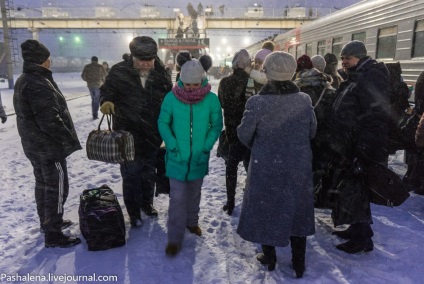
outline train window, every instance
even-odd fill
[[[397,26],[391,26],[393,27],[381,28],[379,31],[377,46],[377,52],[376,57],[379,58],[394,58],[395,56],[396,49],[397,35]]]
[[[352,40],[357,40],[362,42],[365,43],[366,37],[366,33],[364,32],[359,32],[361,33],[356,33],[352,34]]]
[[[343,37],[335,37],[337,38],[333,38],[332,49],[332,53],[336,55],[336,56],[340,55],[342,47],[343,41]]]
[[[304,54],[303,50],[303,46],[299,44],[299,45],[296,46],[296,52],[297,56],[300,56]]]
[[[326,52],[326,41],[324,40],[320,40],[322,41],[318,41],[317,48],[317,54],[320,55],[324,56]]]
[[[414,41],[412,49],[412,57],[424,57],[424,20],[420,20],[416,22],[414,37]]]
[[[293,46],[290,46],[288,49],[288,53],[290,53],[292,55],[296,58],[295,49]]]
[[[312,56],[312,43],[308,43],[307,45],[306,43],[306,53],[308,56]]]

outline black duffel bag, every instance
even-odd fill
[[[400,177],[396,173],[385,167],[381,165],[375,164],[367,167],[366,172],[366,184],[370,191],[370,201],[375,204],[380,205],[391,207],[400,205],[410,196]]]

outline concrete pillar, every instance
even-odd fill
[[[37,28],[30,28],[28,29],[31,33],[32,31],[32,38],[35,40],[39,41],[39,31],[41,31]]]

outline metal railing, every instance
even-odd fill
[[[119,19],[126,18],[132,19],[137,18],[174,18],[181,13],[187,17],[188,15],[187,11],[179,8],[145,6],[140,4],[131,4],[121,8],[100,6],[91,8],[86,7],[78,8],[46,7],[33,8],[25,7],[11,7],[10,17],[21,18],[101,18],[115,18]],[[280,9],[247,7],[248,8],[226,8],[222,11],[215,9],[207,8],[198,16],[203,17],[217,19],[245,18],[270,19],[315,19],[329,14],[336,11],[336,9],[330,8],[300,8],[302,7]]]

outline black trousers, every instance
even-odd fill
[[[58,161],[48,161],[41,159],[37,159],[31,161],[35,178],[35,197],[38,215],[40,220],[40,224],[46,233],[51,232],[60,232],[63,219],[63,205],[65,204],[69,191],[69,186],[67,168],[66,159]]]
[[[236,190],[238,165],[241,160],[247,173],[250,160],[250,149],[243,144],[239,141],[229,144],[229,149],[228,160],[226,166],[226,181],[227,197],[227,201],[234,202]]]
[[[131,161],[121,165],[120,169],[123,181],[123,195],[126,208],[130,218],[140,219],[141,215],[140,211],[142,207],[146,207],[153,203],[155,182],[156,178],[156,169],[158,152],[152,152],[149,157],[138,155],[136,154],[134,161]]]

